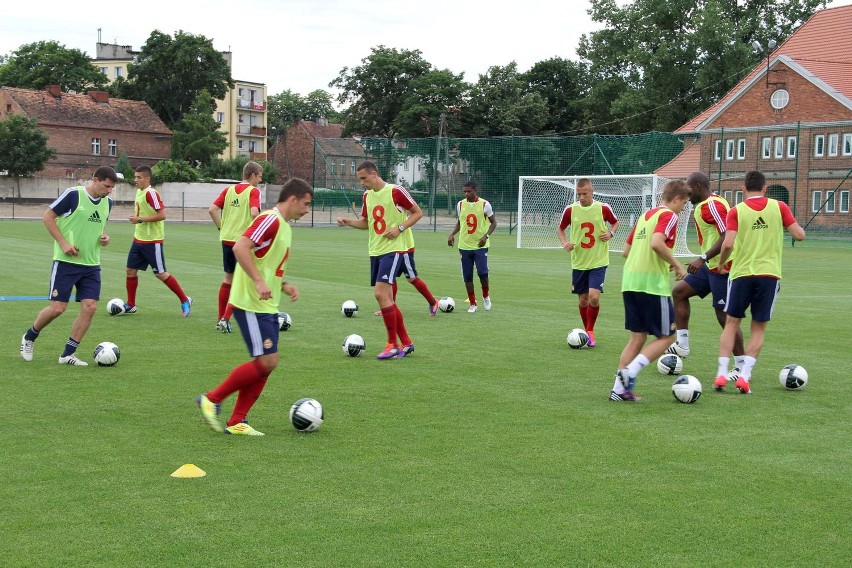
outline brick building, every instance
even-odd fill
[[[852,189],[852,54],[848,47],[852,40],[852,5],[818,11],[719,101],[675,131],[685,137],[685,152],[656,172],[661,175],[699,170],[707,173],[720,193],[734,204],[742,200],[742,178],[748,170],[760,170],[766,174],[771,196],[788,202],[802,225],[812,221],[814,227],[852,229],[849,200]]]
[[[172,133],[145,102],[110,98],[106,91],[89,91],[86,95],[62,93],[58,86],[48,85],[43,92],[7,87],[0,88],[0,120],[11,114],[21,114],[35,120],[48,136],[48,146],[56,151],[56,156],[46,164],[39,176],[88,179],[97,167],[105,165],[114,166],[120,154],[127,154],[133,167],[144,165],[152,166],[158,161],[169,158]]]

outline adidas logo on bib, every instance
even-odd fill
[[[102,221],[98,211],[96,211],[91,215],[89,216],[88,220],[89,222],[102,223]]]
[[[768,226],[761,216],[753,223],[752,228],[752,230],[762,229],[766,229],[769,227]]]

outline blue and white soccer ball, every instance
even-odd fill
[[[569,332],[566,338],[567,344],[573,349],[580,349],[588,345],[590,339],[588,334],[584,329],[575,328]]]
[[[790,390],[801,390],[807,385],[809,378],[808,373],[804,367],[796,364],[790,364],[781,369],[779,376],[779,381],[784,388]]]
[[[118,346],[111,342],[101,342],[96,347],[93,354],[93,357],[98,366],[102,366],[106,367],[113,366],[120,360],[120,351]]]
[[[316,400],[312,398],[303,398],[298,400],[292,405],[289,415],[290,420],[295,429],[301,432],[312,432],[317,430],[322,424],[324,420],[324,411],[322,405]]]
[[[694,403],[700,398],[702,391],[702,386],[700,382],[696,377],[689,375],[682,375],[675,380],[672,387],[672,391],[674,398],[680,402],[688,404]]]
[[[343,315],[346,317],[352,317],[358,314],[358,308],[357,303],[352,300],[348,300],[343,302],[341,310]]]
[[[125,303],[123,299],[117,298],[113,298],[107,302],[106,307],[108,313],[114,316],[123,314],[125,311],[124,307]]]
[[[665,375],[678,375],[683,369],[683,362],[682,358],[675,354],[665,354],[659,358],[657,362],[657,368],[660,374]]]

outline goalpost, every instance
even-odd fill
[[[668,179],[653,174],[639,175],[538,176],[519,176],[517,243],[517,248],[561,248],[556,232],[565,207],[577,200],[575,191],[577,180],[586,178],[592,181],[594,199],[609,204],[618,218],[620,227],[609,243],[609,252],[622,252],[629,232],[642,212],[658,204],[662,188]],[[673,253],[677,256],[694,256],[688,246],[688,231],[691,224],[692,203],[688,203],[679,216],[677,236]]]

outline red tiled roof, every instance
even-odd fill
[[[780,56],[786,56],[815,76],[827,89],[844,98],[852,105],[852,51],[849,47],[852,43],[852,5],[818,11],[775,50],[770,60],[770,67],[777,63]],[[705,121],[730,103],[758,77],[762,77],[766,72],[765,60],[759,64],[719,101],[676,130],[675,132],[693,132],[700,128]]]
[[[3,91],[20,106],[25,115],[34,119],[41,125],[96,128],[110,130],[127,131],[171,135],[171,131],[145,102],[132,100],[109,98],[108,103],[97,103],[89,94],[74,94],[62,93],[58,99],[46,91],[36,91],[2,86]]]
[[[669,162],[657,169],[654,173],[662,177],[669,178],[679,178],[684,179],[692,173],[700,170],[700,161],[701,149],[700,140],[696,138],[688,141],[685,149]]]

